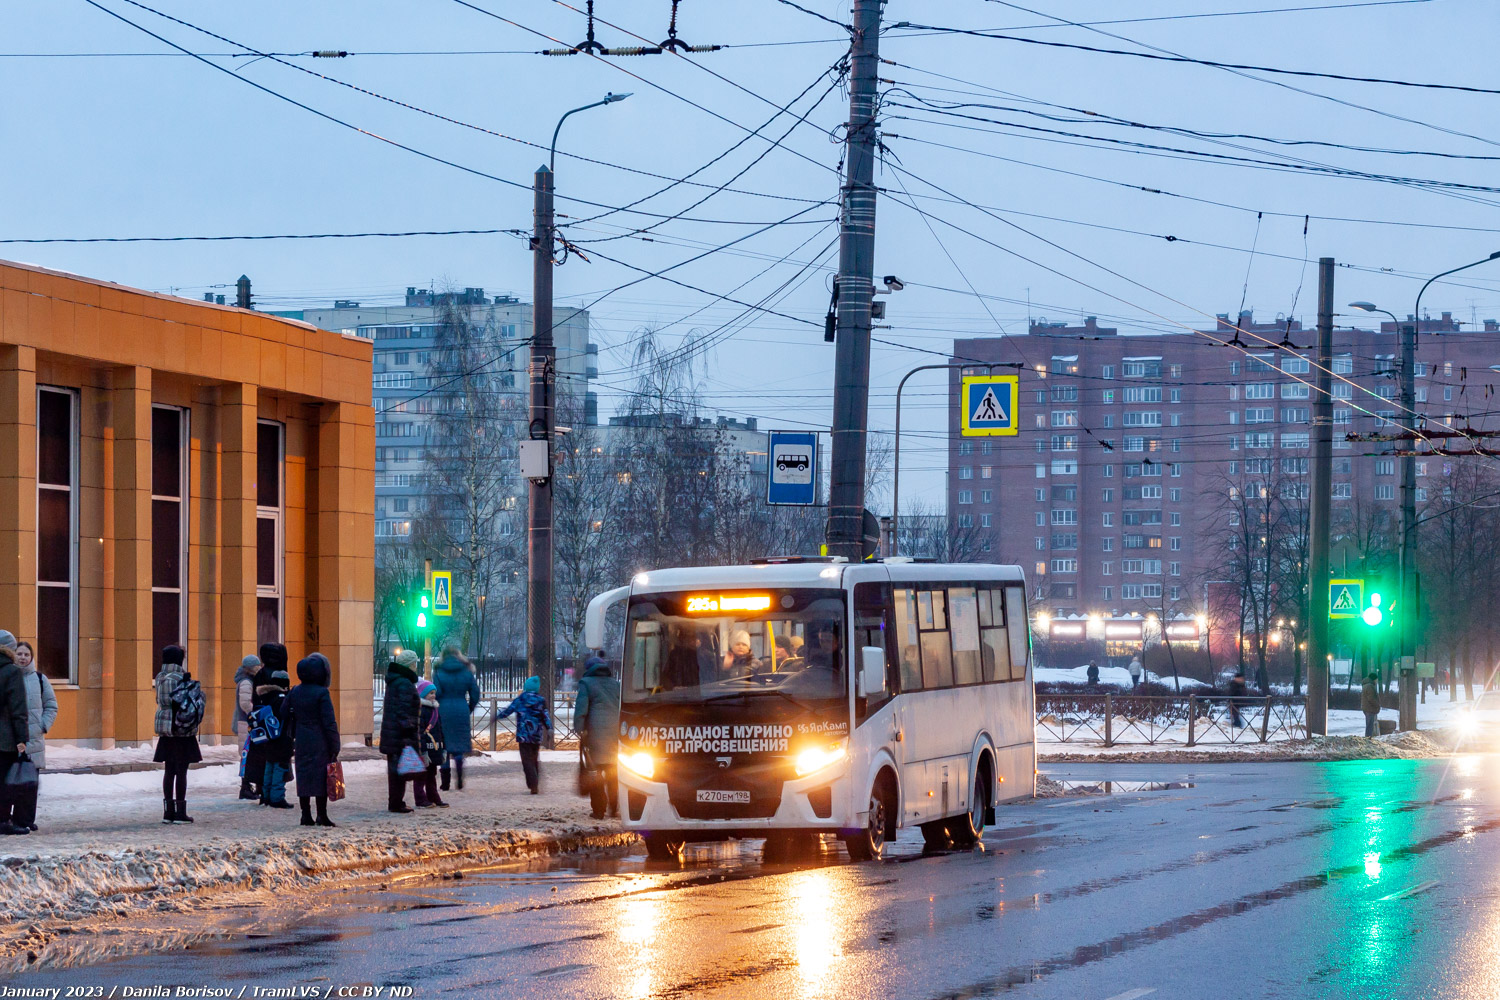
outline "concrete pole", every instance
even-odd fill
[[[1414,697],[1415,645],[1418,624],[1416,550],[1416,440],[1406,441],[1406,452],[1401,463],[1401,548],[1400,552],[1401,594],[1396,623],[1399,634],[1398,688],[1399,730],[1415,730],[1417,723]],[[1414,369],[1419,318],[1414,316],[1411,324],[1401,324],[1399,397],[1402,421],[1407,431],[1415,432],[1420,425],[1414,413],[1415,401]]]
[[[829,517],[826,535],[829,553],[857,561],[861,558],[865,479],[876,196],[873,175],[876,146],[875,117],[878,98],[878,48],[881,0],[853,0],[850,100],[846,155],[846,174],[842,201],[840,266],[837,281],[836,357],[832,436]]]
[[[533,329],[529,367],[529,438],[548,441],[548,478],[528,481],[528,549],[527,644],[529,673],[540,678],[543,696],[552,714],[555,679],[555,650],[553,638],[553,499],[551,478],[551,444],[554,434],[554,413],[555,349],[553,337],[553,307],[554,175],[549,166],[538,167],[534,177],[533,294]],[[544,747],[553,747],[553,733],[550,727],[544,735]]]
[[[1306,718],[1309,735],[1327,735],[1328,679],[1330,644],[1328,583],[1329,579],[1332,453],[1332,351],[1334,279],[1335,263],[1333,258],[1325,257],[1319,259],[1319,291],[1316,381],[1313,410],[1313,450],[1309,536],[1309,602]]]

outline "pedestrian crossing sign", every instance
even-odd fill
[[[961,436],[1016,436],[1019,430],[1018,418],[1019,400],[1018,375],[973,375],[962,377],[960,424]]]
[[[451,587],[451,571],[432,571],[433,612],[435,616],[452,616]]]
[[[1364,610],[1363,587],[1363,579],[1335,579],[1329,581],[1329,618],[1334,619],[1359,617]]]

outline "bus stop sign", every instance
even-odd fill
[[[1363,579],[1334,579],[1329,581],[1329,619],[1358,618],[1364,610]]]
[[[773,505],[814,505],[817,501],[818,465],[818,438],[813,432],[768,431],[767,503]]]

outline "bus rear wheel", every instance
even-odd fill
[[[979,774],[968,811],[947,821],[947,831],[956,847],[964,848],[973,847],[982,837],[985,817],[988,807],[989,779],[988,766],[981,762]]]
[[[663,834],[644,834],[643,838],[646,848],[648,859],[661,862],[675,862],[679,860],[684,846],[684,841],[680,839],[675,839]]]
[[[852,860],[859,862],[880,859],[883,855],[886,843],[886,833],[889,819],[887,797],[884,785],[878,784],[871,789],[866,827],[860,833],[844,837],[845,845]]]

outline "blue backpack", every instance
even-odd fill
[[[263,705],[254,709],[249,716],[249,742],[254,745],[261,745],[279,738],[282,732],[282,721],[271,705]]]

